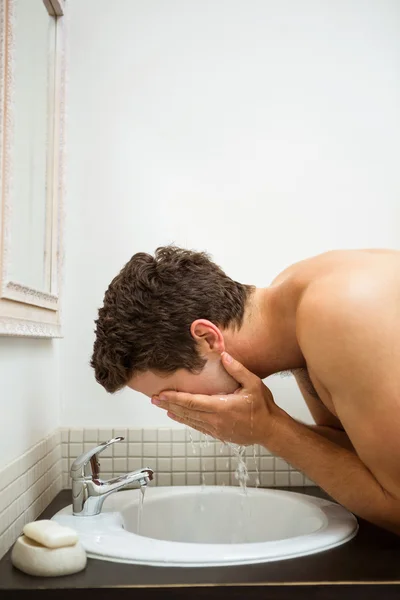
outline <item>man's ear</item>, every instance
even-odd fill
[[[202,350],[207,354],[210,350],[221,354],[225,349],[223,336],[219,328],[210,321],[203,319],[198,319],[191,324],[191,334]]]

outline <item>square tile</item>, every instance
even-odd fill
[[[185,443],[174,442],[172,445],[172,456],[176,457],[181,456],[185,456],[185,453],[186,447]]]
[[[101,442],[106,442],[113,438],[113,433],[112,429],[104,429],[104,428],[98,430],[98,441]]]
[[[83,433],[83,441],[86,442],[90,442],[97,443],[98,441],[98,430],[96,429],[85,429]]]
[[[125,442],[127,442],[127,440],[128,430],[125,428],[116,428],[114,429],[113,430],[113,437],[123,437]]]
[[[142,439],[143,435],[142,429],[137,428],[135,429],[129,429],[128,436],[130,444],[132,442],[142,442]]]
[[[143,443],[143,457],[156,457],[157,455],[157,444],[155,443]]]
[[[69,442],[74,442],[76,443],[83,442],[83,429],[70,429],[69,434]]]
[[[201,442],[200,445],[200,450],[201,456],[209,457],[214,456],[215,456],[216,453],[215,442],[210,442],[206,445],[202,446]]]
[[[178,471],[185,472],[186,470],[186,459],[184,458],[173,458],[172,461],[172,471],[176,472]]]
[[[189,455],[186,459],[186,467],[187,471],[196,471],[200,472],[200,458],[198,457],[189,457]]]
[[[275,458],[275,469],[276,471],[280,471],[289,470],[289,465],[286,461],[281,458]]]
[[[205,485],[215,485],[216,483],[216,477],[215,472],[207,472],[203,474],[203,480]]]
[[[230,473],[226,472],[217,472],[216,475],[216,484],[219,485],[224,485],[229,486],[230,484]]]
[[[288,486],[289,484],[289,473],[288,471],[284,471],[278,472],[280,471],[275,471],[275,486]]]
[[[196,442],[200,441],[202,434],[196,430],[190,427],[187,427],[185,431],[186,437],[186,441],[191,442],[191,441]]]
[[[135,471],[141,469],[143,465],[142,463],[142,459],[140,458],[135,458],[129,457],[128,460],[128,470],[131,471]],[[149,466],[151,465],[147,465],[145,466]]]
[[[251,446],[246,446],[245,451],[245,456],[248,457],[253,457],[253,456],[255,453],[255,449],[253,445],[249,445]]]
[[[201,463],[201,469],[202,471],[215,472],[215,459],[210,457],[207,457],[203,458],[202,456]]]
[[[235,472],[231,472],[230,475],[230,485],[235,486],[240,486],[240,483],[237,477]]]
[[[129,443],[128,446],[128,456],[131,457],[141,457],[142,455],[142,445],[143,444],[135,442],[137,443]]]
[[[175,428],[171,430],[172,436],[172,441],[175,442],[184,442],[186,439],[186,432],[185,428]]]
[[[159,458],[160,457],[170,457],[171,455],[171,445],[170,443],[158,442],[157,449]]]
[[[69,441],[69,430],[64,428],[64,429],[61,430],[61,441],[64,443],[68,443]]]
[[[62,443],[61,446],[62,458],[68,458],[69,446],[67,443]]]
[[[157,429],[143,429],[143,442],[156,442],[157,440]]]
[[[83,443],[70,443],[69,446],[69,456],[74,459],[81,455],[83,452]]]
[[[100,473],[112,473],[113,471],[113,459],[111,458],[102,458],[101,456],[100,461]]]
[[[303,486],[304,484],[304,476],[302,473],[295,471],[290,471],[289,480],[290,478],[290,485],[293,486]]]
[[[266,457],[262,456],[260,459],[260,470],[263,471],[273,471],[274,469],[274,458],[272,457]]]
[[[218,457],[214,460],[216,460],[216,468],[217,472],[222,472],[231,470],[230,469],[230,459],[228,458],[222,458]]]
[[[228,444],[217,442],[216,441],[215,448],[215,454],[217,457],[221,457],[230,456],[231,454],[231,450]]]
[[[113,461],[113,469],[115,473],[115,471],[122,472],[127,472],[127,463],[128,459],[126,458],[114,458]]]
[[[172,462],[171,458],[158,458],[157,463],[157,471],[160,472],[171,472],[172,468]]]
[[[185,486],[186,484],[186,473],[178,473],[174,472],[173,474],[172,472],[172,485],[175,486]]]
[[[188,472],[186,475],[187,485],[200,485],[200,473],[198,472],[192,473]]]
[[[275,484],[275,476],[274,472],[261,472],[260,475],[260,482],[262,486],[267,487],[273,487]]]
[[[92,442],[84,442],[83,446],[84,448],[84,452],[90,451],[92,449],[96,446],[96,443]]]
[[[260,464],[261,458],[257,456],[254,458],[255,457],[248,458],[247,465],[248,463],[248,468],[254,470],[259,470],[260,468]]]
[[[157,439],[158,443],[172,442],[171,441],[172,437],[172,433],[170,428],[159,428],[157,431]]]
[[[200,454],[200,446],[199,442],[195,442],[191,443],[192,442],[187,442],[186,445],[186,452],[187,456],[199,456]]]
[[[157,473],[157,478],[156,483],[157,481],[157,486],[170,486],[172,481],[170,473],[159,473],[158,475]]]
[[[128,444],[125,442],[120,442],[113,444],[113,456],[116,457],[127,457],[128,455]]]

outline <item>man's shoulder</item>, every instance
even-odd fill
[[[369,314],[370,310],[382,309],[382,303],[389,305],[394,302],[396,293],[400,298],[400,280],[396,286],[392,279],[385,277],[385,274],[377,271],[360,268],[361,269],[343,270],[334,271],[311,280],[304,290],[299,301],[296,314],[297,319],[300,327],[303,321],[321,319],[326,323],[326,318],[332,319],[337,324],[342,322],[345,317],[357,318],[365,311]]]
[[[398,312],[398,303],[386,286],[381,276],[372,277],[369,273],[354,270],[351,274],[342,272],[330,275],[310,284],[300,300],[296,316],[296,331],[298,341],[307,362],[311,364],[327,386],[336,384],[340,375],[342,381],[351,380],[355,372],[361,372],[372,359],[378,361],[378,355],[383,353],[385,347],[392,346],[393,338],[400,339],[400,319],[395,317]]]

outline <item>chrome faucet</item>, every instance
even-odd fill
[[[153,470],[149,468],[144,468],[107,481],[102,481],[99,477],[100,464],[98,460],[98,455],[110,445],[124,440],[124,437],[116,437],[100,444],[77,458],[72,464],[70,473],[72,480],[73,512],[74,516],[91,516],[100,514],[104,500],[107,496],[129,485],[134,484],[139,488],[146,486],[153,478]]]

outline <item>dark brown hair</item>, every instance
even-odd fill
[[[242,324],[246,301],[254,287],[233,281],[211,259],[207,253],[194,251],[171,246],[157,248],[154,257],[146,253],[136,253],[110,284],[105,294],[103,307],[99,311],[95,332],[96,336],[91,364],[95,371],[96,380],[108,391],[112,393],[124,387],[135,373],[151,370],[166,374],[175,372],[178,368],[185,368],[192,372],[200,372],[206,362],[198,353],[195,341],[190,332],[191,323],[198,318],[204,318],[223,328],[233,325],[239,329]]]

